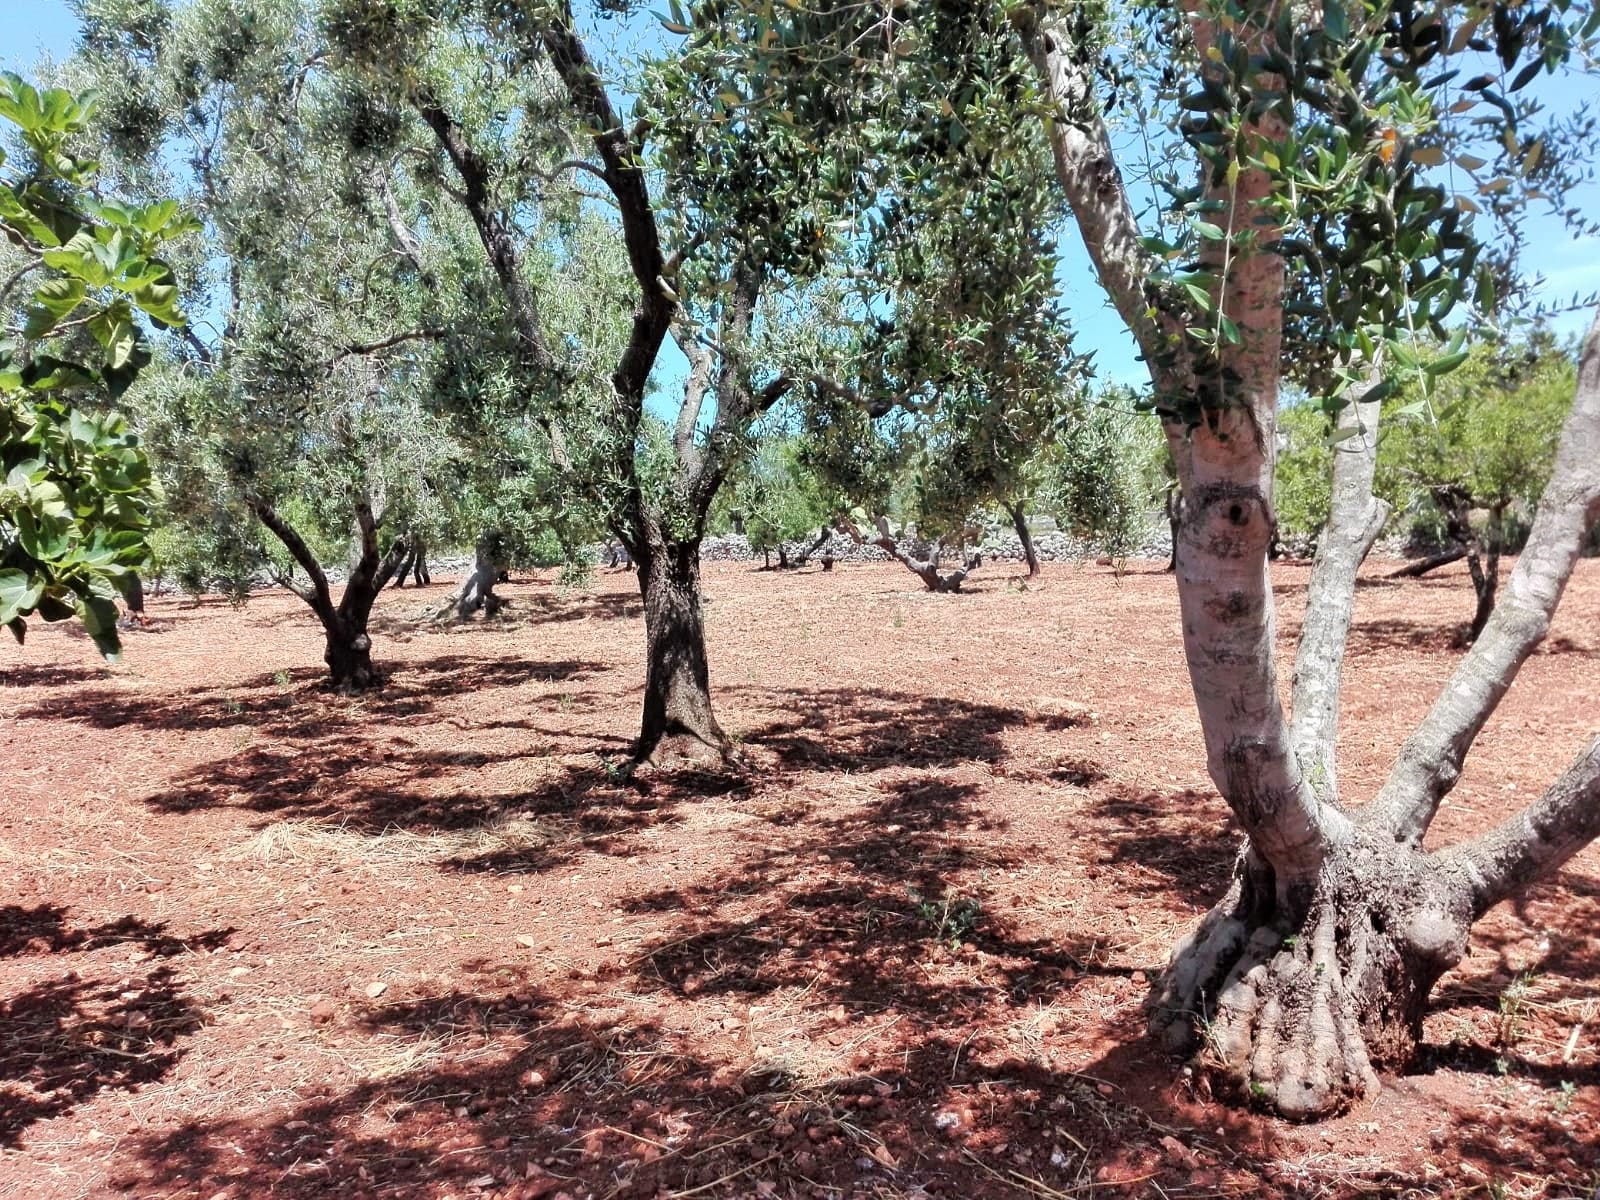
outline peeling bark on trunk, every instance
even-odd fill
[[[1023,507],[1020,503],[1003,506],[1011,519],[1018,536],[1027,568],[1027,578],[1034,578],[1040,574],[1041,568]]]
[[[664,769],[680,766],[721,767],[733,760],[733,747],[716,720],[711,703],[700,578],[699,542],[677,543],[661,541],[641,548],[636,557],[646,632],[647,666],[641,736],[634,749],[634,762]]]

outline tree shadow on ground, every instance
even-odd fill
[[[435,619],[426,615],[403,616],[392,611],[373,615],[370,624],[372,633],[406,643],[417,637],[444,636],[463,633],[510,634],[534,630],[548,625],[587,620],[605,621],[643,618],[643,605],[639,595],[621,592],[552,594],[545,592],[505,596],[503,605],[493,617],[477,616],[465,621]]]
[[[1353,621],[1349,636],[1349,655],[1356,656],[1390,653],[1398,651],[1437,655],[1454,655],[1466,648],[1470,622],[1465,620],[1445,623],[1416,622],[1396,619],[1370,619]]]
[[[699,1004],[710,1000],[784,1009],[802,995],[824,996],[851,1034],[870,1040],[903,1022],[959,1040],[987,1022],[1020,1019],[1031,1010],[1051,1005],[1088,973],[1129,974],[1133,967],[1102,963],[1096,940],[1061,945],[1025,937],[992,912],[989,874],[1017,867],[1022,857],[983,840],[998,827],[982,813],[978,787],[925,776],[888,781],[874,798],[845,816],[807,823],[805,836],[768,847],[710,884],[639,896],[631,911],[674,914],[666,929],[602,979],[632,993],[663,993]],[[808,1033],[801,1023],[785,1023],[768,1055],[776,1060],[814,1057],[813,1037],[841,1042],[846,1035],[826,1024]]]
[[[552,683],[592,678],[610,669],[606,664],[575,660],[557,662],[451,655],[405,666],[391,674],[385,689],[350,698],[333,694],[321,687],[326,673],[311,667],[260,675],[235,684],[171,692],[101,688],[45,699],[16,714],[19,719],[67,721],[102,729],[203,730],[251,726],[273,737],[311,738],[348,726],[367,726],[430,713],[440,699],[484,688],[516,687],[529,682]]]
[[[223,944],[234,931],[230,929],[212,931],[185,939],[169,933],[165,922],[149,922],[129,915],[91,928],[73,928],[68,925],[68,908],[51,904],[42,904],[31,908],[14,905],[0,905],[0,958],[70,952],[133,943],[152,956],[170,956],[191,950],[209,950]]]
[[[55,664],[45,665],[19,664],[0,668],[0,688],[51,687],[104,681],[112,676],[109,668]]]
[[[104,1091],[130,1091],[166,1077],[185,1052],[184,1039],[199,1030],[207,1016],[186,991],[186,983],[172,966],[156,962],[140,976],[89,978],[77,971],[33,983],[0,1002],[0,1149],[16,1146],[30,1126],[66,1114]],[[64,909],[46,905],[29,910],[9,905],[0,911],[0,956],[62,953],[132,942],[157,959],[223,946],[234,932],[228,928],[183,937],[169,933],[164,923],[148,923],[130,916],[93,928],[71,929]]]
[[[1361,1157],[1298,1149],[1283,1126],[1246,1111],[1184,1101],[1179,1066],[1133,1034],[1082,1072],[1060,1065],[1054,1048],[1073,1031],[1046,1032],[1029,1043],[995,1028],[940,1023],[898,1007],[907,972],[881,975],[877,990],[896,1036],[851,1049],[874,1014],[836,999],[826,976],[764,1018],[761,1005],[729,1018],[726,997],[703,996],[669,1022],[625,980],[583,975],[575,987],[552,987],[538,967],[477,963],[451,984],[379,1004],[353,1003],[334,1018],[338,1033],[416,1052],[425,1065],[339,1091],[315,1087],[265,1113],[194,1121],[129,1139],[115,1186],[206,1195],[223,1186],[231,1197],[403,1196],[411,1200],[479,1193],[515,1200],[550,1200],[558,1194],[619,1197],[912,1198],[1092,1195],[1320,1197],[1362,1194],[1438,1194],[1452,1182],[1477,1191],[1489,1180],[1570,1170],[1574,1185],[1600,1161],[1552,1112],[1524,1112],[1514,1120],[1521,1149],[1507,1152],[1505,1123],[1485,1123],[1476,1105],[1440,1105],[1434,1171],[1399,1172]],[[824,1054],[792,1057],[761,1042],[785,1027],[799,1027]]]
[[[1005,706],[882,689],[852,688],[770,690],[746,687],[722,689],[743,707],[782,714],[745,732],[744,743],[768,750],[783,769],[862,772],[893,766],[921,769],[965,762],[998,763],[1007,756],[1003,733],[1032,726],[1055,730],[1070,728],[1080,723],[1074,716],[1042,716]]]
[[[1189,905],[1204,908],[1214,903],[1226,888],[1233,862],[1237,857],[1243,836],[1225,803],[1214,792],[1189,789],[1164,794],[1111,782],[1098,789],[1093,807],[1102,864],[1120,867],[1117,877],[1133,895],[1154,896],[1177,894]]]

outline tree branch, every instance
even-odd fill
[[[1059,112],[1046,126],[1060,181],[1100,283],[1140,348],[1143,359],[1154,368],[1181,342],[1150,315],[1153,307],[1146,286],[1158,262],[1139,244],[1140,230],[1102,117],[1093,96],[1092,58],[1076,51],[1058,16],[1043,15],[1042,6],[1018,5],[1013,14],[1028,55]]]
[[[347,358],[372,354],[407,342],[419,340],[438,340],[447,337],[450,331],[443,328],[429,327],[399,332],[372,342],[351,344],[323,364],[325,369],[331,370]]]
[[[196,353],[202,362],[209,365],[214,362],[214,356],[212,350],[198,336],[191,325],[185,324],[182,330],[183,339]]]
[[[502,214],[492,206],[490,194],[490,168],[471,145],[463,129],[432,94],[425,91],[413,94],[413,103],[426,124],[430,127],[464,183],[460,200],[469,213],[507,302],[520,345],[523,366],[542,374],[554,373],[556,362],[543,335],[536,298],[522,276],[515,244]]]
[[[1454,870],[1469,895],[1475,919],[1531,882],[1549,876],[1600,835],[1600,736],[1595,737],[1561,777],[1533,804],[1478,838],[1437,855],[1440,862]]]
[[[311,585],[310,593],[297,587],[293,588],[325,621],[331,619],[335,612],[327,579],[321,566],[297,530],[281,517],[270,503],[259,498],[253,498],[248,501],[249,506],[264,526],[276,536],[307,575]]]
[[[674,338],[690,365],[690,370],[685,383],[685,396],[677,418],[674,435],[674,449],[681,464],[693,457],[695,432],[703,405],[704,398],[710,386],[713,365],[712,354],[684,330],[681,322],[674,322],[672,329]]]
[[[1363,397],[1349,401],[1339,413],[1335,431],[1344,436],[1334,445],[1330,515],[1319,541],[1308,592],[1307,607],[1293,672],[1291,741],[1302,772],[1322,803],[1338,803],[1335,755],[1343,665],[1359,569],[1388,518],[1391,506],[1373,496],[1372,489],[1377,453],[1381,401],[1368,399],[1371,389]]]
[[[1487,626],[1460,664],[1424,721],[1407,740],[1382,791],[1362,818],[1391,829],[1397,842],[1417,844],[1430,825],[1444,797],[1454,787],[1475,738],[1506,693],[1522,665],[1544,637],[1590,528],[1600,519],[1600,316],[1598,312],[1583,344],[1574,403],[1563,429],[1552,473],[1538,506],[1530,535]]]
[[[579,114],[587,118],[595,131],[592,140],[602,164],[601,175],[617,200],[624,241],[632,271],[640,291],[629,341],[613,374],[617,394],[642,410],[644,390],[677,305],[661,288],[666,266],[655,214],[649,196],[642,155],[617,116],[598,73],[574,25],[569,2],[561,0],[558,19],[545,27],[542,34],[545,47]]]

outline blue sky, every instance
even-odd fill
[[[1067,300],[1077,332],[1079,350],[1093,350],[1100,374],[1106,379],[1138,384],[1145,378],[1124,325],[1110,309],[1093,279],[1087,256],[1073,234],[1063,239],[1063,277],[1068,283]],[[1600,289],[1600,238],[1574,239],[1555,218],[1533,213],[1527,220],[1528,246],[1524,265],[1546,277],[1540,297],[1553,303]],[[78,25],[64,0],[0,0],[0,67],[25,72],[44,54],[61,59],[71,52]],[[658,372],[657,384],[670,392],[687,367],[675,347],[669,347]],[[1560,334],[1580,334],[1593,315],[1586,311],[1563,314],[1554,324]],[[1590,184],[1578,200],[1588,212],[1600,211],[1600,185]]]

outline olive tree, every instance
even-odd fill
[[[1533,508],[1550,478],[1559,432],[1571,406],[1575,385],[1573,361],[1545,336],[1524,344],[1487,344],[1474,348],[1467,361],[1422,395],[1415,386],[1403,390],[1389,401],[1388,432],[1379,451],[1377,489],[1400,508],[1430,508],[1440,521],[1457,558],[1466,558],[1477,602],[1467,636],[1474,641],[1485,628],[1498,596],[1501,552],[1509,548],[1508,519]],[[1440,566],[1451,557],[1442,553],[1421,565]]]
[[[295,0],[266,0],[250,5],[142,0],[132,21],[122,0],[84,0],[84,36],[68,72],[98,85],[105,100],[97,122],[106,161],[125,191],[172,191],[189,201],[201,220],[179,275],[194,308],[211,318],[166,339],[161,369],[132,400],[167,484],[166,506],[173,519],[194,529],[233,560],[225,573],[242,594],[262,571],[302,598],[323,627],[331,684],[342,690],[362,690],[382,682],[372,660],[368,621],[376,596],[410,547],[405,537],[384,543],[380,528],[390,509],[414,522],[436,460],[450,456],[445,426],[429,414],[428,362],[446,333],[414,286],[411,245],[397,245],[392,229],[369,215],[391,194],[343,155],[340,134],[349,122],[347,99],[316,68],[311,13]],[[339,594],[316,543],[351,547]]]
[[[1335,752],[1342,668],[1359,567],[1388,513],[1371,492],[1382,398],[1402,381],[1445,376],[1464,351],[1432,352],[1453,314],[1490,316],[1515,279],[1513,258],[1482,255],[1498,227],[1514,252],[1518,213],[1547,199],[1581,221],[1566,197],[1590,132],[1542,115],[1518,93],[1541,72],[1590,61],[1600,13],[1583,5],[1468,3],[1420,11],[1384,0],[1303,8],[1274,0],[1239,0],[1118,13],[1037,2],[1006,5],[1012,35],[1035,66],[1038,89],[1015,113],[1040,116],[1098,284],[1138,343],[1182,490],[1175,563],[1184,644],[1210,775],[1247,837],[1223,899],[1176,948],[1150,995],[1151,1029],[1174,1050],[1205,1044],[1218,1077],[1281,1114],[1308,1119],[1335,1112],[1377,1087],[1377,1070],[1413,1061],[1430,991],[1465,953],[1473,923],[1491,907],[1552,873],[1600,832],[1600,740],[1593,741],[1539,799],[1492,830],[1457,846],[1425,849],[1422,838],[1458,778],[1474,740],[1548,627],[1585,536],[1600,511],[1600,322],[1585,342],[1576,392],[1526,546],[1487,625],[1372,797],[1341,788]],[[1286,375],[1338,409],[1329,522],[1320,539],[1286,710],[1280,697],[1270,556],[1278,402]],[[777,41],[807,50],[767,64],[796,91],[898,89],[956,66],[930,38],[888,37],[890,27],[915,27],[923,10],[886,3],[799,12]],[[1163,211],[1140,213],[1106,121],[1129,101],[1167,112],[1177,160]],[[1460,191],[1429,174],[1449,158]]]

